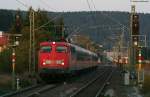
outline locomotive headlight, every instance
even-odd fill
[[[64,65],[64,61],[62,60],[56,60],[56,64],[59,64]]]
[[[55,44],[55,42],[51,42],[54,44]]]
[[[45,61],[44,63],[43,61],[43,65],[46,65]]]
[[[64,65],[64,62],[62,62],[61,65]]]

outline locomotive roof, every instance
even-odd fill
[[[64,42],[41,42],[40,45],[48,45],[57,44],[64,45],[68,45],[68,43]]]
[[[69,44],[74,47],[75,47],[76,50],[79,51],[87,53],[94,56],[97,56],[97,54],[91,51],[86,49],[74,44]]]
[[[81,47],[77,45],[66,42],[42,42],[41,41],[40,46],[43,45],[47,45],[58,44],[56,45],[60,44],[58,45],[64,45],[69,46],[69,45],[73,47],[75,47],[76,50],[79,51],[87,53],[94,56],[97,56],[97,54],[93,52],[91,52],[91,51]]]

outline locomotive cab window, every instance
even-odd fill
[[[45,52],[46,53],[47,52],[51,52],[52,48],[51,46],[43,46],[40,48],[40,52]]]
[[[66,53],[67,51],[67,47],[65,46],[57,46],[56,48],[56,52],[61,53]]]

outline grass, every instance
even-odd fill
[[[10,89],[11,87],[11,76],[7,75],[0,75],[0,88],[6,89]]]
[[[145,95],[149,95],[145,97],[150,97],[150,75],[146,74],[145,77],[143,86],[142,93]]]
[[[11,91],[12,91],[12,76],[10,75],[4,74],[0,74],[0,96],[5,93],[7,93]],[[32,82],[27,78],[29,77],[23,77],[23,75],[21,80],[20,78],[20,81],[21,85],[20,83],[21,88],[23,88],[31,85]]]
[[[8,75],[0,75],[0,95],[1,95],[10,91],[11,91],[11,77]]]

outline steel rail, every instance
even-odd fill
[[[79,91],[74,92],[71,96],[70,94],[70,97],[73,97],[80,93],[86,88],[92,84],[102,76],[106,71],[107,70],[104,71],[97,77],[91,81],[89,82],[78,90]]]
[[[39,85],[35,85],[25,88],[15,91],[8,93],[5,94],[1,96],[0,97],[10,97],[17,94],[25,92],[30,90],[41,86],[42,85],[44,84],[37,84]]]
[[[107,84],[107,83],[110,79],[111,78],[114,71],[114,69],[110,74],[105,81],[105,82],[102,86],[97,93],[95,97],[99,97],[103,90]]]
[[[49,90],[57,87],[57,85],[48,85],[48,86],[41,88],[41,89],[29,94],[26,96],[24,97],[34,97],[36,95],[42,94],[41,93]]]
[[[23,97],[31,97],[36,94],[39,93],[40,93],[49,89],[55,88],[57,85],[52,84],[54,85],[50,84],[52,85],[41,84],[39,85],[35,85],[21,90],[10,93],[0,96],[1,97],[17,97],[15,96],[20,97],[20,96]],[[30,94],[30,92],[31,92],[31,93]]]

